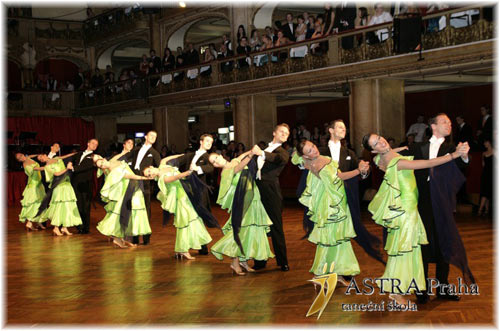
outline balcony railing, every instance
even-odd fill
[[[68,116],[75,110],[77,93],[64,91],[57,92],[35,91],[9,91],[7,98],[7,108],[9,112],[9,115],[14,115],[17,113],[21,114],[25,111],[35,112],[37,111],[41,113],[55,111],[62,113],[67,112]]]
[[[239,82],[305,71],[320,68],[381,58],[397,55],[394,48],[393,32],[393,22],[389,22],[353,30],[316,39],[312,39],[245,55],[234,56],[192,66],[179,68],[158,74],[111,83],[100,87],[79,91],[79,108],[92,107],[135,99],[144,98],[176,92]],[[422,48],[426,50],[462,44],[476,41],[493,39],[494,24],[485,17],[491,8],[476,5],[434,12],[422,18]],[[469,16],[467,25],[459,28],[452,27],[454,21],[463,13],[478,13]],[[443,16],[447,25],[441,29],[429,29],[431,20],[442,19]],[[354,38],[354,48],[342,49],[342,38]],[[388,38],[383,41],[374,43],[370,35],[381,35],[385,32]],[[314,53],[310,50],[316,46],[318,51]]]

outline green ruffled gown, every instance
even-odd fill
[[[360,268],[352,247],[350,240],[356,236],[353,226],[351,216],[347,202],[344,183],[337,175],[338,169],[338,163],[332,160],[319,171],[319,178],[310,171],[307,178],[306,187],[302,195],[299,199],[300,203],[309,208],[308,215],[311,221],[315,223],[314,227],[308,238],[309,241],[317,245],[314,262],[310,270],[316,276],[323,275],[324,265],[327,264],[327,273],[329,273],[330,267],[334,261],[334,273],[344,276],[354,276],[360,274]],[[298,164],[297,158],[295,153],[293,164]]]
[[[261,260],[267,260],[275,255],[271,252],[266,232],[270,231],[270,227],[272,223],[263,206],[258,188],[255,184],[253,191],[253,198],[246,212],[242,218],[241,227],[239,233],[239,237],[245,254],[243,254],[234,239],[232,226],[230,217],[222,229],[224,236],[212,246],[211,251],[217,259],[223,260],[223,255],[233,258],[238,257],[240,261],[246,261],[250,259]],[[237,185],[242,172],[234,173],[234,168],[222,170],[218,199],[217,203],[221,205],[222,209],[226,209],[230,214]],[[245,200],[250,196],[245,194]],[[247,187],[247,191],[253,188]]]
[[[180,173],[177,168],[166,165],[161,165],[159,169],[163,172],[158,179],[159,192],[157,198],[161,203],[161,207],[165,210],[175,215],[174,220],[174,225],[176,229],[176,238],[174,251],[178,253],[184,253],[192,249],[200,250],[202,245],[208,244],[212,239],[205,226],[202,219],[197,214],[179,180],[174,181],[169,183],[165,183],[164,178],[169,176],[173,176]]]
[[[386,228],[388,233],[385,249],[389,255],[385,271],[382,278],[399,279],[401,283],[400,289],[405,293],[413,279],[420,290],[425,290],[426,286],[420,245],[428,244],[425,229],[417,209],[418,197],[418,192],[413,170],[397,170],[397,164],[400,159],[412,160],[413,157],[397,156],[389,162],[381,186],[368,207],[369,211],[373,214],[373,218],[376,223]],[[377,156],[377,165],[381,157]]]
[[[34,168],[40,167],[38,163],[36,162],[31,164],[24,167],[25,174],[28,176],[28,181],[26,186],[23,192],[23,198],[21,201],[22,208],[21,212],[19,216],[19,221],[25,224],[26,220],[34,222],[42,222],[45,220],[43,214],[41,216],[35,217],[37,213],[42,201],[45,196],[45,190],[41,180],[42,179],[40,171],[35,171]]]
[[[130,180],[124,177],[127,174],[134,174],[126,162],[122,161],[120,165],[116,167],[109,172],[104,172],[106,175],[104,184],[100,192],[103,201],[107,203],[105,206],[106,216],[97,224],[97,229],[102,235],[120,238],[127,236],[135,236],[151,234],[152,231],[150,225],[142,191],[138,188],[133,194],[131,203],[132,207],[130,215],[130,220],[126,229],[122,229],[120,222],[120,213],[126,191],[129,184]]]
[[[69,178],[67,175],[65,178],[53,191],[49,207],[46,211],[46,218],[50,219],[53,226],[57,226],[70,227],[80,225],[83,223],[79,214],[76,202],[77,200]],[[52,187],[52,181],[54,177],[54,173],[62,171],[66,168],[62,159],[58,158],[57,162],[44,166],[47,182],[51,182],[50,187]]]

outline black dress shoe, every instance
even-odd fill
[[[458,301],[462,298],[459,296],[450,294],[446,294],[442,295],[439,293],[437,294],[437,298],[445,300],[454,301]]]
[[[252,268],[255,270],[261,270],[265,268],[266,266],[267,265],[258,264],[254,264],[254,266]]]
[[[132,242],[133,244],[137,244],[138,246],[139,242],[139,237],[137,236],[133,236],[132,238]]]
[[[282,265],[281,268],[282,271],[289,271],[290,269],[288,265]]]
[[[417,302],[419,304],[426,304],[430,299],[429,295],[425,292],[421,294],[416,294]]]
[[[208,255],[208,249],[207,245],[202,245],[202,247],[199,251],[198,249],[199,255]]]

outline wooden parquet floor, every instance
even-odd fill
[[[6,323],[10,326],[105,325],[211,325],[236,324],[252,326],[284,325],[293,326],[318,325],[331,326],[406,325],[411,326],[494,325],[493,225],[490,220],[471,216],[470,206],[459,206],[457,222],[466,247],[470,265],[479,285],[480,296],[463,296],[461,302],[449,302],[436,299],[425,305],[417,305],[417,312],[342,312],[342,303],[378,303],[389,300],[386,295],[345,295],[345,288],[337,287],[331,300],[320,319],[305,316],[316,295],[313,285],[307,281],[313,277],[308,271],[313,261],[315,246],[302,239],[302,208],[293,202],[288,202],[284,214],[284,220],[290,268],[289,272],[279,271],[273,258],[264,271],[244,276],[232,276],[229,267],[229,260],[217,261],[213,255],[199,256],[193,251],[194,261],[179,261],[174,258],[175,229],[171,220],[167,227],[161,227],[161,206],[155,201],[152,206],[152,236],[150,245],[131,249],[115,249],[94,227],[104,215],[104,208],[98,204],[92,210],[91,234],[59,237],[53,237],[50,230],[27,233],[17,217],[21,207],[8,208],[6,271]],[[353,241],[353,245],[361,268],[361,274],[355,278],[361,283],[364,277],[379,277],[383,274],[384,266],[373,260]],[[363,213],[363,220],[369,231],[381,236],[381,228],[373,223],[367,213]],[[214,213],[222,225],[228,218],[227,213],[214,206]],[[216,229],[208,229],[213,239],[209,247],[223,235]],[[460,273],[452,266],[449,281],[456,284]]]

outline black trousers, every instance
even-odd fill
[[[260,192],[263,205],[268,215],[273,223],[270,227],[270,234],[277,263],[279,266],[288,265],[285,237],[284,234],[282,218],[282,199],[280,186],[278,181],[271,181],[257,180],[256,182]],[[254,261],[258,265],[265,266],[266,261]]]
[[[80,216],[82,220],[82,224],[79,229],[83,232],[89,232],[90,226],[90,211],[92,195],[92,191],[91,187],[86,188],[79,187],[79,189],[75,190],[74,189],[77,200],[77,206]]]
[[[440,248],[439,238],[432,210],[432,203],[430,199],[430,191],[428,194],[423,188],[421,196],[420,194],[418,209],[422,219],[426,232],[429,243],[430,244],[421,246],[424,271],[426,281],[429,277],[428,272],[428,267],[429,263],[436,263],[436,279],[442,284],[448,284],[449,266],[445,261]]]

